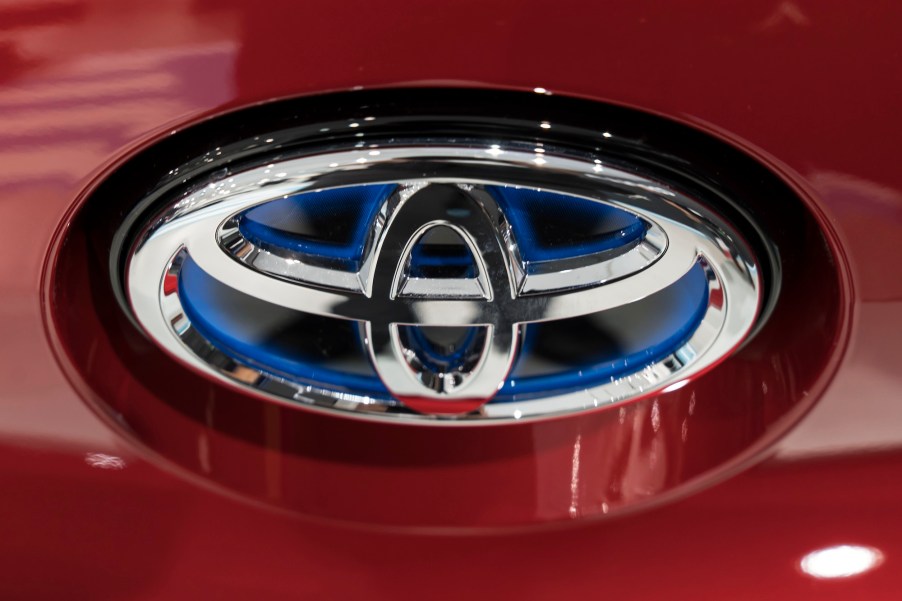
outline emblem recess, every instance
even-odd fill
[[[618,515],[691,494],[754,462],[819,400],[847,349],[853,289],[839,241],[810,199],[759,160],[715,135],[642,111],[553,94],[489,90],[407,88],[340,92],[270,102],[184,123],[129,153],[89,185],[58,230],[43,274],[48,341],[78,395],[129,444],[141,445],[151,459],[213,489],[297,515],[395,529],[499,529]]]

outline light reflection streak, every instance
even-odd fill
[[[95,468],[109,470],[123,470],[127,465],[126,461],[119,457],[102,453],[90,452],[85,454],[85,463],[90,466]]]
[[[870,547],[846,544],[823,548],[811,552],[803,557],[800,563],[801,570],[806,574],[818,579],[834,579],[845,578],[861,574],[874,569],[882,563],[884,558],[882,553],[878,550]]]
[[[579,484],[580,462],[581,440],[581,434],[578,434],[573,448],[572,462],[571,467],[570,490],[570,498],[569,516],[576,517],[579,513]]]

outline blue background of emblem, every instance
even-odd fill
[[[198,332],[225,354],[262,371],[316,387],[351,392],[389,401],[391,396],[367,360],[358,323],[341,320],[307,316],[248,297],[213,279],[188,257],[179,276],[179,296],[186,315]],[[701,321],[708,306],[708,283],[704,270],[698,264],[662,293],[666,296],[666,311],[656,311],[640,335],[613,337],[589,317],[525,326],[521,349],[513,370],[492,402],[510,402],[596,386],[637,371],[672,354],[689,340]],[[298,194],[253,208],[239,216],[239,232],[257,246],[294,252],[337,269],[357,270],[361,264],[368,236],[380,207],[395,189],[396,185],[365,185]],[[493,186],[487,188],[500,205],[515,235],[528,272],[529,264],[572,258],[592,253],[613,252],[637,245],[645,235],[645,226],[635,215],[611,206],[562,194],[515,187]],[[476,265],[466,247],[418,244],[411,253],[411,276],[426,277],[474,277]],[[411,327],[414,350],[424,359],[450,369],[466,355],[467,345],[477,343],[479,336],[464,336],[462,344],[441,357],[420,328]],[[565,351],[578,341],[579,355],[567,358]]]

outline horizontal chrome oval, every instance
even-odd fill
[[[369,295],[366,287],[376,248],[385,224],[396,207],[424,186],[444,179],[422,179],[403,183],[380,209],[366,243],[361,269],[353,272],[318,265],[300,253],[278,248],[263,248],[244,237],[239,230],[238,217],[231,215],[220,228],[218,236],[220,246],[233,257],[256,271],[286,279]],[[515,270],[520,293],[527,294],[594,286],[628,276],[649,266],[662,256],[667,246],[667,234],[656,222],[644,219],[646,234],[637,245],[622,253],[603,252],[533,264],[534,273],[525,273],[526,262],[520,255],[514,232],[501,214],[500,222],[504,223],[502,234],[508,243],[511,267]],[[245,188],[248,182],[258,181],[272,169],[262,167],[230,178],[237,189]],[[227,196],[236,201],[248,197],[248,204],[239,208],[240,212],[261,204],[255,195],[238,192]],[[474,190],[474,184],[467,184],[466,189],[485,195],[484,191]],[[312,187],[302,189],[311,192],[317,189]],[[215,210],[213,220],[221,214]],[[290,171],[282,171],[286,178]],[[281,196],[286,197],[301,190]]]

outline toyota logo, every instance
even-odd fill
[[[443,424],[525,419],[595,408],[638,397],[675,384],[723,359],[749,334],[760,308],[761,282],[753,255],[729,223],[697,198],[649,174],[557,148],[482,141],[389,140],[384,143],[277,158],[212,177],[163,196],[163,204],[137,233],[127,261],[126,291],[132,312],[147,334],[173,356],[215,377],[281,402],[361,416]]]

